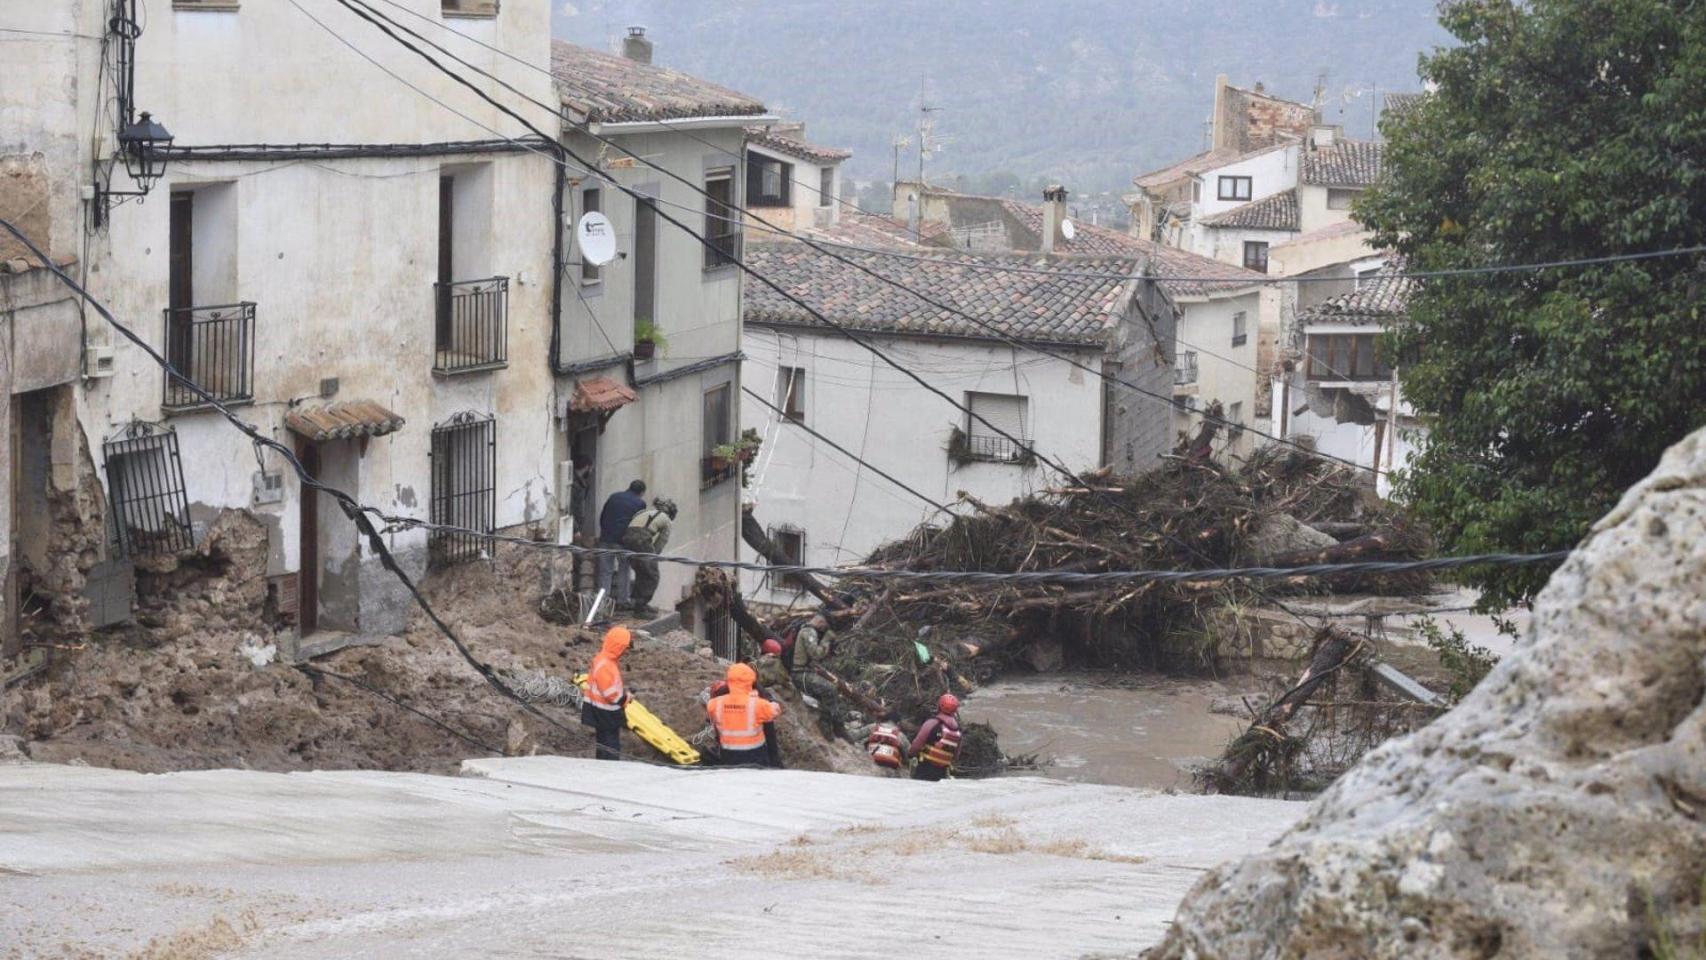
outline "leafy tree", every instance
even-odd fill
[[[1413,110],[1384,120],[1386,181],[1360,201],[1355,215],[1415,270],[1539,262],[1686,247],[1706,243],[1706,4],[1695,0],[1458,0],[1441,5],[1441,22],[1461,43],[1421,58],[1421,75],[1438,87]],[[1691,255],[1590,267],[1426,280],[1386,346],[1396,350],[1405,396],[1429,424],[1429,439],[1398,488],[1453,552],[1540,551],[1571,547],[1626,488],[1652,470],[1665,447],[1706,422],[1706,257]],[[1490,606],[1530,600],[1550,571],[1531,567],[1476,570],[1467,575]]]

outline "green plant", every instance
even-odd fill
[[[1425,642],[1438,656],[1441,666],[1450,676],[1449,695],[1453,701],[1460,701],[1485,677],[1498,662],[1498,657],[1485,648],[1469,642],[1463,632],[1455,626],[1443,628],[1434,618],[1423,616],[1419,624]]]
[[[1687,921],[1672,921],[1661,915],[1650,890],[1646,892],[1648,918],[1655,932],[1649,944],[1653,960],[1706,960],[1706,877],[1702,877],[1697,915],[1693,922],[1697,932],[1691,938],[1677,931]]]
[[[634,338],[636,342],[648,342],[653,344],[660,350],[667,347],[667,338],[650,318],[638,318],[635,323]]]
[[[1477,0],[1440,4],[1440,21],[1458,42],[1422,57],[1420,76],[1434,88],[1411,111],[1387,113],[1381,181],[1359,198],[1352,216],[1374,232],[1373,246],[1397,252],[1411,271],[1565,260],[1689,247],[1706,242],[1706,195],[1699,178],[1706,161],[1706,126],[1700,122],[1700,91],[1706,87],[1706,23],[1698,4],[1674,0]],[[1429,427],[1426,441],[1398,484],[1399,493],[1439,538],[1441,553],[1527,552],[1569,548],[1634,483],[1649,474],[1666,448],[1706,422],[1706,324],[1698,257],[1670,257],[1547,271],[1435,277],[1417,285],[1386,346],[1397,360],[1404,396]],[[1499,606],[1530,600],[1551,574],[1552,566],[1486,567],[1464,572],[1463,578]]]

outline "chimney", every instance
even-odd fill
[[[1333,147],[1342,134],[1342,129],[1339,125],[1317,123],[1310,128],[1310,146],[1315,149]]]
[[[641,63],[652,63],[653,43],[645,35],[646,30],[645,26],[635,25],[627,28],[628,32],[623,42],[623,54],[625,58]]]
[[[1041,242],[1041,253],[1052,254],[1058,244],[1064,244],[1065,237],[1061,227],[1067,218],[1066,203],[1068,192],[1063,186],[1057,184],[1047,187],[1043,193],[1043,226]]]

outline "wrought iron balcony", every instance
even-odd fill
[[[162,406],[170,411],[204,406],[208,402],[193,388],[198,387],[220,403],[239,403],[253,400],[252,380],[255,342],[256,304],[251,301],[217,306],[169,308],[164,311],[166,357],[179,374],[166,373],[164,381]]]
[[[968,461],[1007,463],[1022,462],[1025,458],[1025,453],[1017,443],[1007,437],[997,436],[981,436],[973,435],[965,437],[961,458]]]
[[[1195,351],[1179,353],[1178,362],[1174,368],[1174,385],[1186,385],[1196,383],[1198,378],[1198,356]]]
[[[710,456],[701,459],[701,490],[709,489],[734,477],[741,465],[738,458]]]
[[[434,372],[440,374],[464,373],[501,367],[507,364],[507,312],[508,278],[501,276],[478,280],[435,283],[436,312]]]

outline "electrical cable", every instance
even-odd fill
[[[708,252],[734,266],[745,275],[757,280],[825,325],[835,330],[903,373],[923,387],[966,414],[970,420],[982,423],[994,433],[1014,444],[1016,448],[1046,464],[1072,482],[1077,482],[1078,474],[1063,464],[1048,457],[913,372],[844,325],[835,322],[763,274],[747,265],[741,257],[662,210],[657,200],[606,176],[607,182],[636,201],[649,203],[654,214],[699,242]],[[550,137],[524,118],[424,51],[400,37],[386,25],[356,6],[361,0],[334,0],[339,4],[421,58],[517,122],[545,142],[551,142]],[[688,184],[712,202],[722,203],[701,188],[671,171],[664,170],[619,145],[611,144],[640,161]],[[557,149],[583,166],[590,169],[595,166],[566,145]],[[435,102],[442,102],[411,85],[418,93]],[[301,11],[297,0],[289,1]],[[309,16],[327,30],[326,25]],[[552,157],[553,162],[562,163],[560,159]]]
[[[658,198],[647,197],[601,172],[596,174],[638,202],[648,202],[655,215],[688,234],[707,249],[771,289],[821,323],[869,351],[966,414],[970,420],[980,422],[1030,456],[1042,461],[1071,482],[1077,482],[1078,474],[975,412],[851,332],[851,328],[835,322],[746,262],[738,254],[718,247],[716,243],[662,210]],[[809,238],[797,237],[800,242],[882,282],[914,296],[929,305],[962,318],[991,331],[998,340],[1056,358],[1104,380],[1114,382],[1177,411],[1173,398],[1137,385],[1038,344],[1021,341],[998,326],[931,297],[873,269],[830,251]],[[488,78],[489,74],[359,0],[333,0],[523,126],[543,142],[550,142],[550,137],[513,110],[391,29],[393,25]],[[646,158],[615,141],[592,131],[584,122],[577,127],[600,142],[681,183],[723,209],[736,210],[769,227],[774,225],[746,208],[716,198],[697,183]],[[1336,461],[1378,475],[1379,468],[1314,450],[1296,442],[1235,422],[1206,409],[1182,411],[1228,429],[1244,430],[1324,459]],[[563,144],[558,150],[592,171],[596,166]],[[411,84],[413,90],[430,100],[443,103]],[[1123,280],[1155,279],[1133,275]],[[348,39],[339,37],[344,44],[355,49]],[[546,107],[535,100],[527,99],[536,106]],[[326,30],[332,29],[315,19]],[[711,217],[711,206],[704,213]],[[551,158],[561,165],[561,158]]]

